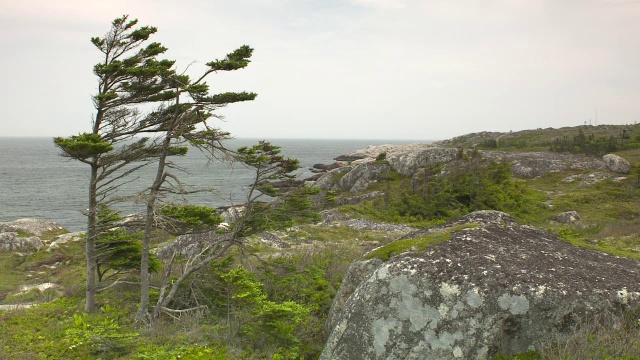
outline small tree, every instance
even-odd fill
[[[215,260],[220,259],[227,255],[227,251],[231,246],[240,245],[247,236],[277,224],[282,227],[292,220],[292,216],[297,216],[316,219],[320,216],[314,212],[306,212],[310,206],[310,202],[299,195],[290,198],[286,197],[281,201],[273,201],[269,203],[263,203],[259,201],[264,195],[277,196],[281,194],[279,190],[265,183],[266,180],[285,179],[292,179],[291,173],[298,168],[298,161],[281,156],[279,147],[272,145],[268,142],[263,141],[256,145],[237,149],[236,159],[255,170],[254,177],[247,194],[247,202],[241,218],[236,221],[229,232],[220,234],[214,231],[207,233],[195,234],[191,237],[194,241],[183,244],[178,244],[172,249],[164,268],[159,297],[153,311],[153,316],[157,316],[163,312],[171,314],[192,309],[184,309],[178,310],[169,308],[169,304],[175,299],[181,286],[195,273]],[[196,246],[197,250],[190,253],[184,253],[183,249],[187,246]],[[174,272],[179,259],[181,267],[176,276]],[[281,211],[284,207],[297,210],[291,212]]]
[[[117,277],[123,273],[128,273],[134,271],[139,271],[142,248],[140,243],[142,238],[142,233],[138,232],[134,233],[130,233],[123,228],[118,226],[123,220],[118,211],[115,211],[103,205],[98,214],[98,221],[103,227],[109,229],[100,233],[96,239],[96,267],[98,280],[97,289],[98,293],[118,283]],[[155,257],[150,257],[150,272],[158,272],[161,268],[161,262]],[[117,279],[111,285],[105,284],[106,281],[113,278]]]

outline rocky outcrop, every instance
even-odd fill
[[[388,165],[375,162],[367,162],[358,165],[340,168],[330,171],[317,180],[314,186],[318,186],[324,190],[345,191],[354,193],[365,190],[371,183],[376,181],[381,174],[387,173],[391,170]]]
[[[64,244],[70,242],[74,242],[82,240],[85,238],[86,232],[82,231],[84,232],[74,232],[61,235],[57,237],[54,241],[50,243],[47,249],[47,251],[51,251],[59,248],[61,244]]]
[[[626,179],[626,177],[615,174],[604,172],[595,172],[588,174],[579,174],[571,175],[560,181],[567,183],[578,182],[580,186],[590,186],[607,179],[611,179],[614,181],[618,181]]]
[[[405,176],[412,176],[421,168],[428,167],[432,165],[443,163],[448,163],[456,159],[459,155],[460,150],[453,148],[430,147],[422,150],[405,152],[407,151],[395,151],[388,153],[386,159],[392,168],[397,172]]]
[[[197,233],[182,235],[172,241],[159,246],[153,251],[159,258],[166,259],[172,258],[173,254],[187,258],[191,258],[201,253],[205,248],[210,247],[230,241],[231,234],[219,234],[215,231],[211,231],[209,232]]]
[[[36,251],[44,246],[43,242],[37,237],[18,237],[18,233],[14,232],[0,232],[0,251]]]
[[[561,223],[572,223],[577,221],[581,219],[580,215],[575,211],[569,211],[553,216],[550,220]]]
[[[604,155],[602,159],[604,162],[607,170],[617,173],[623,174],[627,174],[630,169],[630,165],[628,161],[621,157],[617,155],[613,154]]]
[[[567,170],[575,170],[579,171],[590,170],[607,170],[607,166],[603,160],[597,158],[581,155],[564,153],[542,152],[511,152],[489,151],[480,151],[483,157],[497,161],[512,163],[511,171],[515,175],[526,178],[534,178],[551,172],[555,172]]]
[[[581,320],[599,314],[620,314],[623,310],[637,308],[640,295],[640,267],[638,261],[573,246],[556,238],[553,234],[534,227],[517,225],[508,215],[497,212],[479,212],[470,214],[464,219],[441,226],[440,230],[451,230],[450,239],[419,253],[414,250],[395,256],[384,262],[378,259],[356,262],[348,271],[328,318],[328,340],[320,359],[487,359],[499,353],[518,353],[546,346],[550,340],[567,336]],[[465,222],[474,222],[474,226],[456,231]]]
[[[629,163],[622,157],[612,154],[605,155],[602,159],[577,154],[546,152],[537,152],[491,151],[481,150],[476,152],[484,158],[501,162],[508,162],[512,164],[511,170],[515,175],[526,178],[534,178],[548,173],[569,170],[583,171],[588,170],[595,170],[608,171],[620,174],[628,174],[630,167]],[[359,159],[354,163],[359,164],[373,161],[379,154],[386,153],[385,159],[393,170],[405,176],[414,176],[419,170],[434,164],[448,164],[473,150],[465,150],[457,148],[450,148],[426,144],[410,144],[408,145],[392,145],[370,146],[364,149],[345,155],[345,158]],[[440,142],[439,145],[446,145],[446,142]]]
[[[21,232],[32,234],[36,236],[42,236],[45,232],[65,230],[64,228],[58,224],[52,221],[37,219],[28,218],[24,218],[13,221],[7,222],[0,222],[0,232],[16,232],[23,231]]]

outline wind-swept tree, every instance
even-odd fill
[[[90,167],[87,220],[86,252],[86,296],[85,311],[92,312],[95,307],[97,257],[96,256],[96,239],[100,233],[107,230],[98,220],[98,212],[101,205],[107,205],[116,200],[114,194],[120,186],[128,181],[125,177],[145,165],[140,162],[158,155],[158,148],[148,143],[147,138],[135,139],[133,137],[152,129],[141,122],[142,115],[137,107],[142,104],[158,102],[172,98],[173,92],[166,91],[167,85],[163,80],[171,77],[174,61],[158,59],[167,49],[157,42],[147,43],[150,36],[158,30],[154,27],[147,26],[137,27],[137,20],[129,20],[126,15],[112,21],[111,30],[103,37],[93,37],[90,42],[102,53],[103,60],[94,66],[93,71],[98,81],[98,93],[92,97],[96,111],[91,132],[83,133],[75,136],[54,138],[54,142],[62,151],[62,155],[78,160]]]
[[[231,103],[254,100],[257,94],[245,92],[227,92],[209,95],[209,87],[205,80],[210,74],[222,71],[231,71],[244,68],[249,64],[253,49],[245,45],[229,53],[224,59],[212,61],[206,64],[207,68],[203,74],[193,80],[186,74],[171,74],[164,80],[170,85],[172,98],[163,106],[149,116],[142,124],[152,128],[159,135],[158,140],[160,147],[155,179],[145,194],[146,198],[146,220],[142,248],[141,271],[140,277],[141,285],[141,296],[137,318],[144,321],[148,318],[150,280],[149,276],[149,247],[151,234],[155,224],[162,220],[159,210],[163,203],[162,198],[165,193],[177,193],[182,194],[187,192],[175,170],[179,167],[167,158],[172,154],[187,151],[187,144],[198,148],[212,157],[218,152],[227,152],[221,141],[229,139],[229,134],[212,126],[207,121],[212,118],[220,118],[214,111]]]
[[[310,203],[299,204],[301,196],[285,197],[281,202],[261,203],[259,199],[264,195],[277,196],[281,195],[279,191],[264,182],[270,180],[281,180],[291,178],[291,173],[298,168],[298,161],[284,157],[280,153],[279,147],[272,145],[268,142],[261,142],[255,146],[239,148],[235,154],[236,160],[242,163],[255,172],[252,183],[248,184],[247,201],[242,217],[234,223],[232,229],[228,232],[219,234],[214,231],[197,233],[193,232],[189,236],[183,237],[166,248],[165,255],[166,261],[163,270],[163,277],[159,289],[159,296],[153,310],[153,316],[157,316],[161,313],[173,314],[198,309],[198,307],[187,309],[172,309],[168,307],[176,297],[181,286],[200,270],[215,260],[223,258],[228,255],[227,250],[232,246],[242,245],[245,237],[256,232],[262,231],[267,228],[285,224],[292,219],[279,210],[289,207],[293,207],[297,210],[307,210]],[[181,216],[193,219],[193,226],[206,225],[193,216]],[[308,218],[317,218],[309,214]],[[161,215],[167,212],[160,210]],[[206,228],[200,226],[199,231]],[[291,201],[297,204],[292,206]]]

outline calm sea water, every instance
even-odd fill
[[[52,220],[73,231],[79,231],[85,228],[86,219],[82,213],[87,207],[88,166],[77,161],[69,160],[58,155],[59,151],[50,138],[0,138],[0,221],[8,221],[28,217]],[[251,172],[238,164],[232,165],[216,162],[208,164],[205,157],[197,151],[190,151],[188,155],[176,160],[189,172],[180,176],[184,182],[196,188],[213,187],[217,190],[215,194],[209,193],[201,193],[189,197],[188,201],[193,204],[213,206],[224,206],[230,204],[230,200],[237,204],[245,201],[246,187],[251,181]],[[367,140],[347,140],[271,139],[272,144],[282,147],[282,155],[300,160],[301,168],[297,173],[298,178],[305,178],[313,174],[308,170],[316,163],[332,164],[334,157],[372,145],[413,143],[429,141]],[[122,188],[121,195],[132,194],[149,185],[154,173],[152,166],[139,173],[139,179]],[[249,146],[257,143],[258,139],[235,139],[227,142],[228,147],[233,149],[243,146]],[[126,214],[143,210],[141,204],[125,203],[119,207]]]

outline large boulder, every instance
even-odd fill
[[[556,215],[551,218],[550,220],[561,223],[573,223],[581,219],[580,215],[575,211],[568,211]]]
[[[383,163],[368,161],[360,164],[338,168],[328,172],[316,181],[314,185],[323,189],[323,190],[344,191],[355,193],[365,190],[369,185],[377,180],[379,176],[390,171],[389,166]]]
[[[629,173],[630,167],[630,163],[625,159],[617,155],[613,154],[604,155],[602,159],[605,163],[607,170],[618,173],[625,174]]]
[[[589,249],[578,248],[559,240],[551,233],[534,227],[517,225],[508,215],[495,212],[473,213],[464,219],[432,231],[450,231],[450,238],[421,252],[414,249],[385,261],[375,258],[353,264],[345,278],[328,317],[328,340],[320,359],[487,359],[499,353],[518,353],[547,346],[550,341],[568,336],[580,320],[600,314],[618,314],[637,307],[640,294],[640,266],[636,260],[618,257]],[[459,230],[466,221],[467,228]],[[415,236],[429,233],[424,231]]]
[[[460,154],[460,150],[453,148],[430,147],[422,150],[400,151],[393,151],[386,156],[386,160],[393,169],[400,174],[407,176],[410,176],[416,173],[419,169],[437,164],[450,162],[456,159]]]
[[[20,231],[38,236],[40,236],[47,232],[52,231],[56,231],[65,230],[62,226],[52,221],[38,219],[28,218],[24,218],[13,221],[7,222],[0,222],[0,232],[18,232]]]
[[[44,244],[42,242],[38,237],[18,237],[18,233],[14,232],[0,232],[0,251],[36,251],[43,247]]]
[[[626,174],[629,170],[629,164],[622,158],[616,155],[610,154],[601,159],[578,154],[543,152],[487,151],[481,150],[476,152],[484,158],[496,161],[512,163],[512,173],[518,176],[528,178],[534,178],[552,172],[568,170],[602,170]],[[386,153],[386,160],[393,170],[405,176],[412,176],[422,169],[437,164],[450,164],[456,166],[455,160],[467,156],[471,150],[422,144],[411,144],[407,145],[393,145],[371,146],[347,155],[359,159],[355,163],[371,162],[382,152]]]
[[[605,162],[600,159],[583,155],[564,153],[542,152],[513,152],[491,151],[481,151],[482,156],[495,161],[508,162],[512,164],[511,170],[514,175],[526,178],[535,178],[553,172],[572,170],[582,171],[587,170],[606,170]]]

